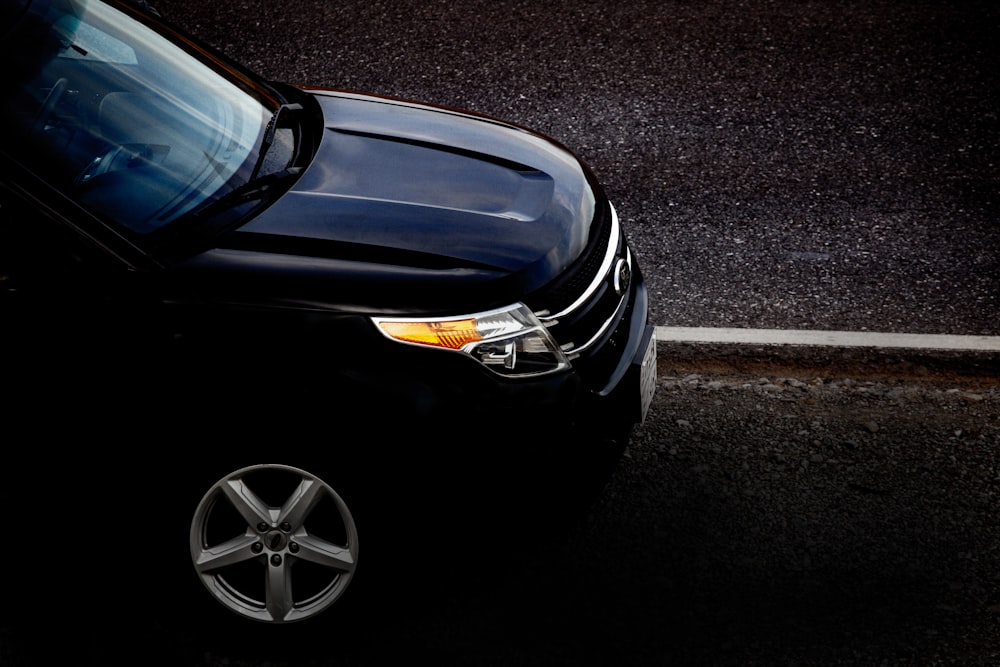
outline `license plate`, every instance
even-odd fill
[[[639,383],[640,395],[640,423],[644,423],[654,395],[656,386],[657,365],[656,342],[655,336],[650,328],[645,337],[646,341],[646,346],[640,368],[640,379]]]

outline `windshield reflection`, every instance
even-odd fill
[[[96,0],[36,0],[4,41],[5,61],[14,63],[5,75],[5,99],[0,107],[6,128],[1,145],[46,181],[93,212],[135,234],[147,234],[247,183],[256,162],[264,128],[274,112],[248,89],[230,81],[148,27],[119,10]]]

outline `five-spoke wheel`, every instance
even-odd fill
[[[347,505],[330,485],[303,470],[285,465],[267,464],[246,467],[227,475],[212,486],[198,505],[190,527],[190,552],[195,569],[202,582],[216,600],[229,609],[245,617],[272,624],[288,623],[312,617],[327,609],[343,595],[354,574],[358,557],[358,539],[356,526]]]

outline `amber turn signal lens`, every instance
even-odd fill
[[[470,343],[484,340],[477,329],[476,319],[469,319],[438,321],[380,321],[379,325],[387,335],[398,340],[412,343],[458,350]]]

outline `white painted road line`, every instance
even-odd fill
[[[779,330],[727,328],[673,327],[658,326],[654,331],[658,342],[680,342],[730,344],[791,345],[836,347],[853,347],[940,350],[989,352],[1000,352],[1000,337],[994,336],[907,334],[847,331]]]

